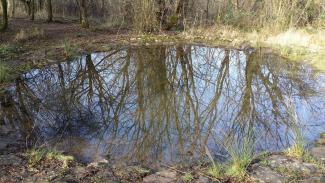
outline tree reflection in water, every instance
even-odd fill
[[[105,156],[112,161],[138,162],[153,163],[160,161],[173,162],[184,160],[189,157],[199,157],[204,155],[206,145],[216,156],[225,153],[223,146],[230,143],[241,143],[242,139],[250,133],[256,151],[267,150],[278,150],[289,145],[292,138],[291,127],[297,125],[303,128],[307,138],[312,139],[324,128],[325,108],[324,77],[306,65],[290,62],[262,50],[251,52],[187,45],[176,46],[125,47],[102,53],[96,53],[85,55],[75,61],[59,63],[42,69],[33,70],[16,78],[16,84],[0,97],[1,105],[0,122],[20,130],[21,135],[35,144],[45,144],[68,152],[87,162]],[[307,129],[315,130],[310,134]]]

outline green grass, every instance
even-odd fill
[[[4,44],[0,44],[0,61],[4,61],[5,59],[10,57],[13,56],[21,51],[16,45]]]
[[[240,179],[243,179],[247,174],[247,167],[249,166],[253,159],[253,150],[254,144],[251,131],[250,129],[249,131],[243,138],[242,144],[240,145],[230,145],[227,149],[231,159],[227,165],[226,170],[226,175]]]
[[[293,133],[294,137],[294,142],[292,146],[286,150],[284,151],[286,155],[291,157],[299,159],[303,159],[303,158],[306,153],[305,144],[301,130],[299,126],[295,125],[292,128]]]
[[[9,79],[10,73],[9,75],[10,70],[9,66],[7,64],[0,62],[0,83],[7,81]]]
[[[222,166],[221,168],[220,164],[215,163],[215,162],[207,146],[205,148],[206,150],[206,154],[210,160],[211,164],[212,162],[212,167],[209,168],[207,172],[207,174],[213,177],[214,178],[220,178],[222,175]]]

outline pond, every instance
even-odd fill
[[[232,148],[239,152],[248,145],[256,153],[263,151],[280,151],[290,146],[298,134],[302,134],[307,144],[311,144],[325,128],[325,75],[306,64],[289,61],[263,49],[255,50],[240,50],[180,44],[176,45],[135,46],[115,47],[106,52],[86,54],[70,61],[56,63],[40,69],[34,69],[20,75],[11,86],[0,93],[0,125],[14,129],[30,144],[52,148],[73,156],[81,162],[87,163],[106,158],[109,162],[140,163],[151,165],[162,163],[170,164],[188,161],[205,157],[208,151],[217,160],[224,161]]]

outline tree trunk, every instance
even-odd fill
[[[207,0],[206,11],[206,24],[208,24],[209,20],[209,10],[210,0]]]
[[[8,17],[11,17],[12,16],[11,13],[12,8],[13,4],[12,5],[12,0],[7,0],[7,7],[8,11],[7,9]]]
[[[87,13],[86,0],[80,0],[79,6],[80,10],[81,23],[81,27],[85,28],[89,28],[89,23],[87,17]]]
[[[31,15],[30,19],[33,20],[35,19],[35,0],[31,0],[30,5],[30,9],[31,13],[30,11]]]
[[[3,13],[2,12],[3,16],[3,19],[2,24],[0,28],[0,31],[5,31],[7,29],[8,23],[8,16],[7,11],[8,7],[7,0],[1,0],[2,9]]]
[[[166,10],[166,5],[165,0],[157,0],[157,4],[159,9],[157,13],[157,18],[160,23],[160,28],[161,28],[166,25],[166,17],[167,19]]]
[[[12,0],[12,6],[11,13],[11,17],[14,17],[15,16],[16,6],[16,0]]]
[[[53,17],[52,4],[52,0],[48,0],[46,1],[46,5],[47,9],[46,7],[47,11],[47,22],[53,22]]]
[[[177,24],[177,26],[182,27],[183,27],[184,23],[185,16],[186,10],[185,10],[187,6],[188,0],[179,0],[176,8]]]

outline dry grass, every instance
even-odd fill
[[[40,38],[44,36],[44,30],[43,30],[39,28],[33,27],[35,28],[26,29],[22,29],[16,34],[15,39],[15,40],[19,42],[20,41],[26,41],[37,38]]]
[[[244,31],[238,28],[230,26],[210,26],[212,27],[194,28],[180,34],[183,39],[190,40],[203,40],[204,42],[217,43],[221,41],[228,42],[232,46],[241,47],[250,45],[254,47],[268,47],[273,48],[274,51],[287,58],[292,60],[301,61],[303,60],[308,61],[317,68],[321,70],[325,70],[325,29],[316,29],[311,27],[307,27],[302,29],[294,29],[292,28],[285,31],[278,30],[271,27],[265,27],[262,29],[256,30]]]

